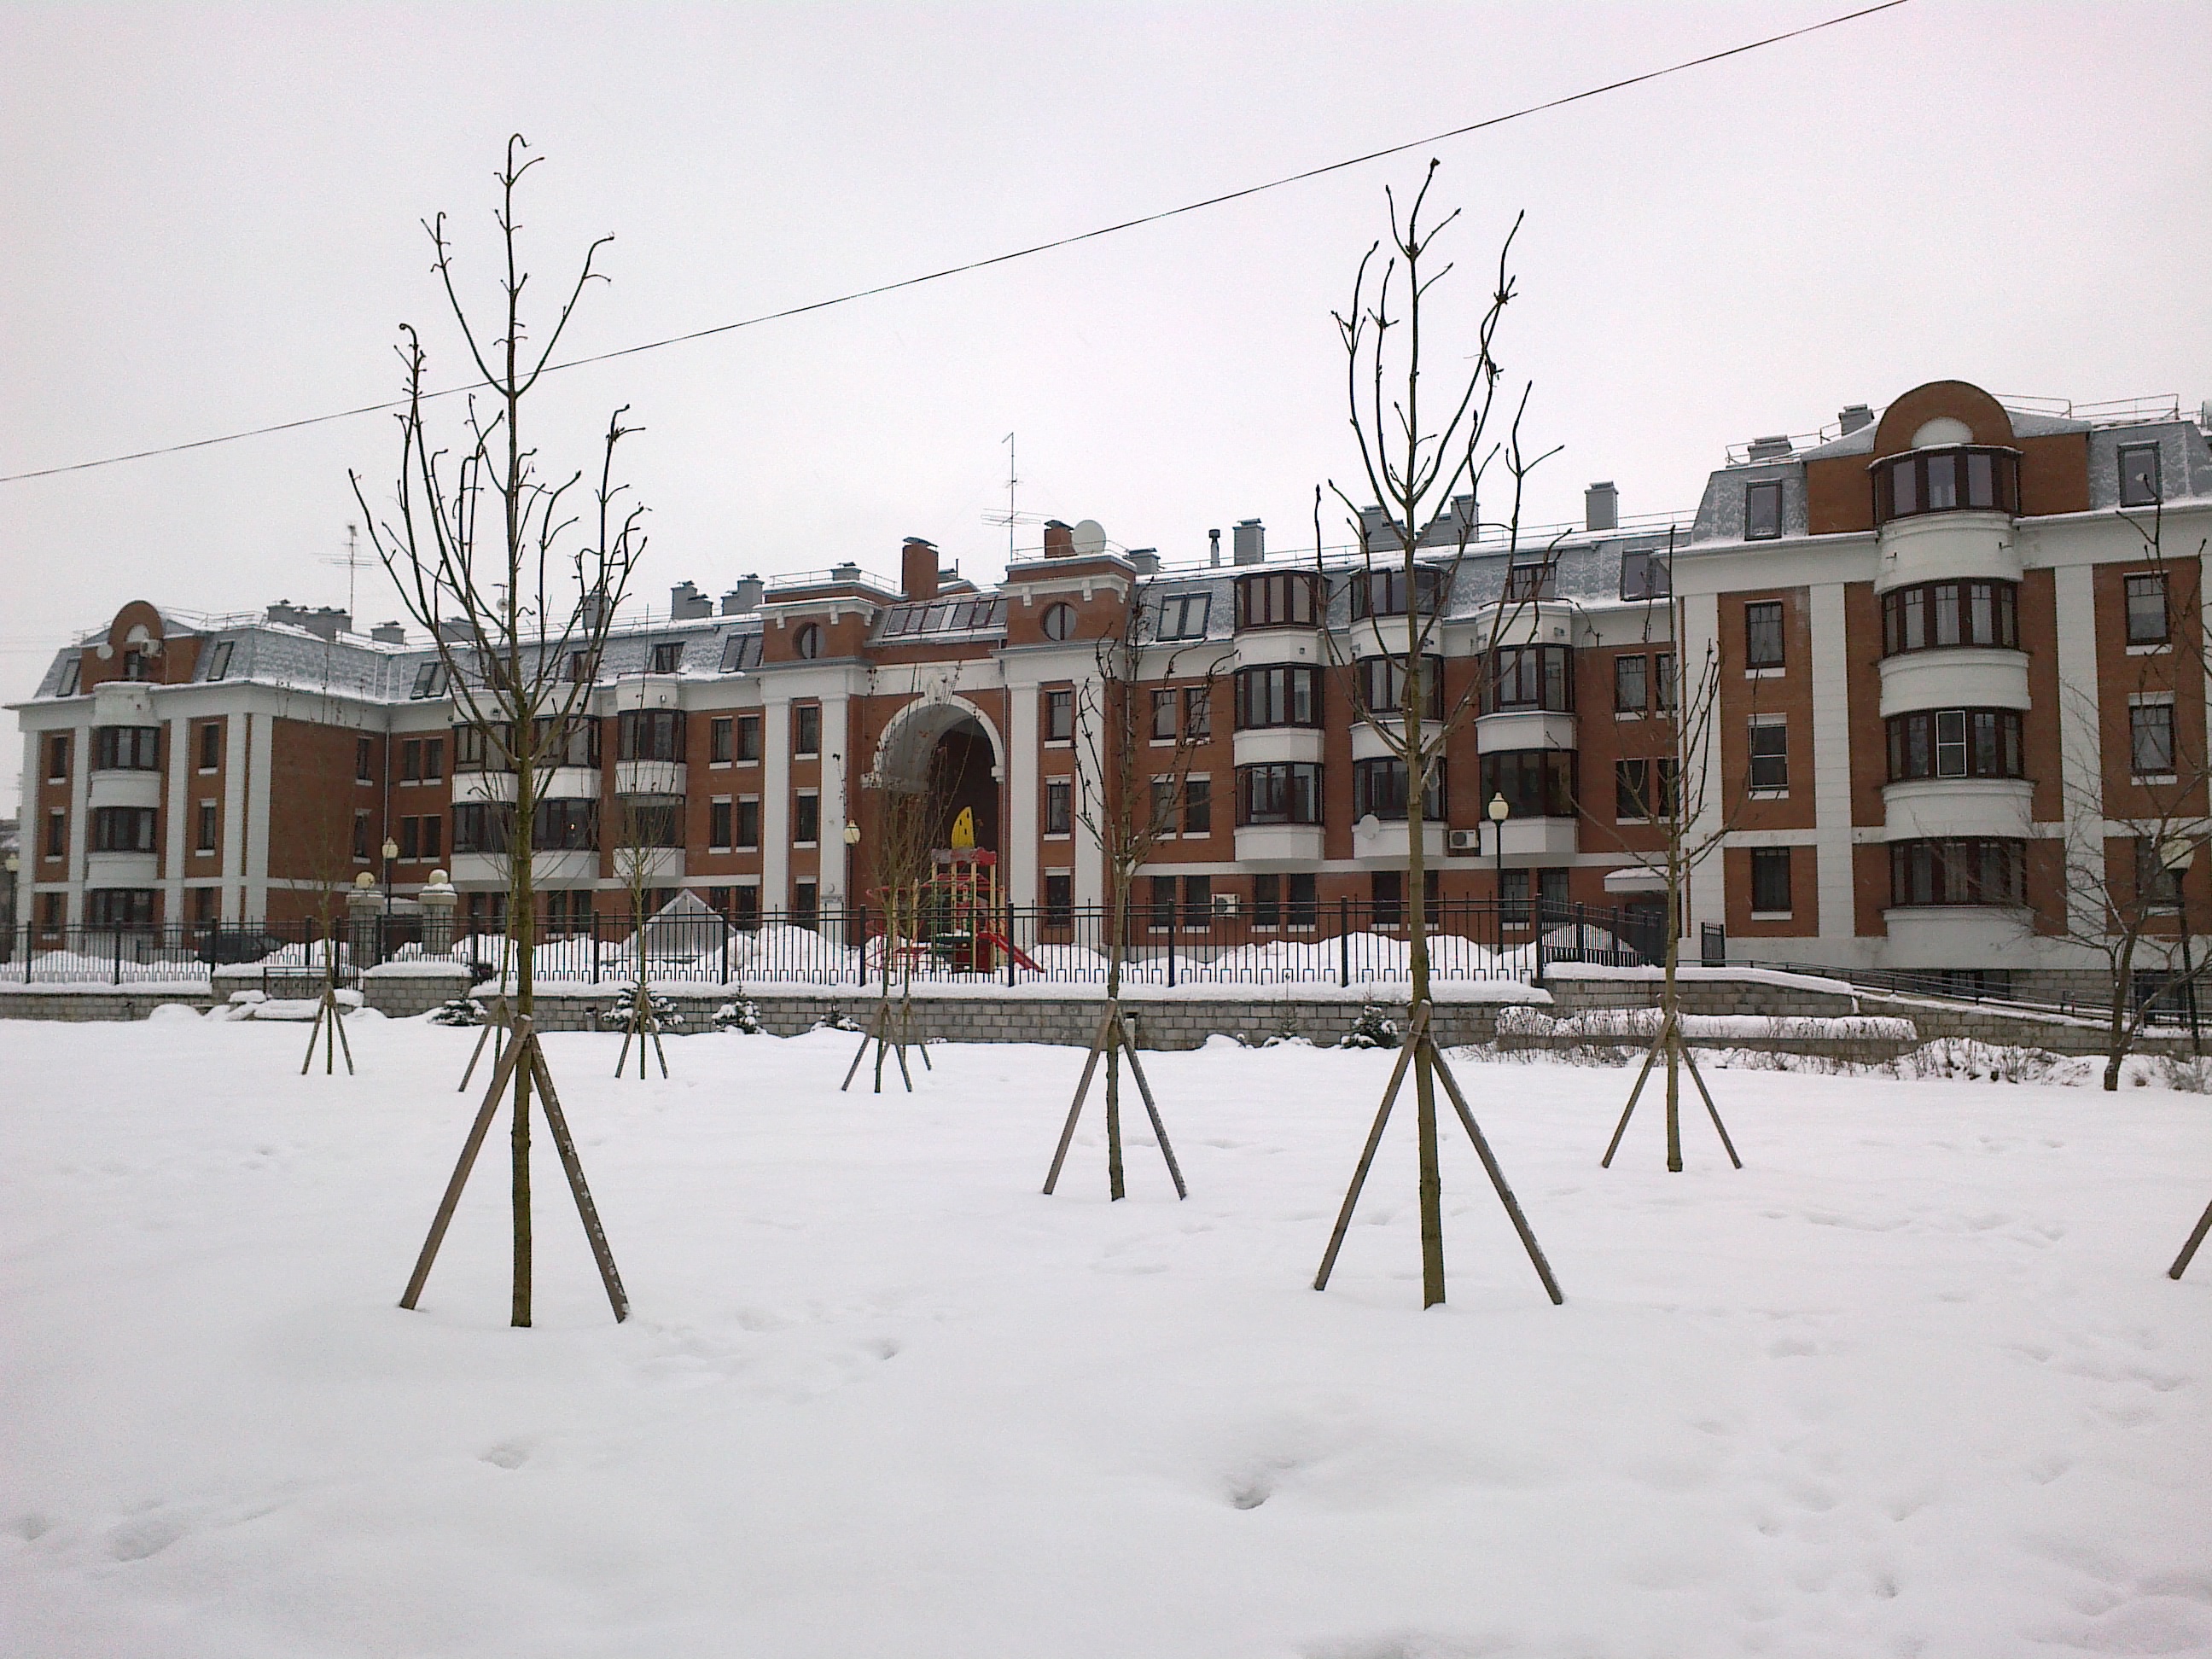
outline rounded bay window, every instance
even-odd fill
[[[1877,460],[1871,465],[1875,520],[1878,524],[1928,514],[1956,511],[1991,511],[2013,515],[2019,512],[2019,451],[2008,447],[1963,444],[1918,449]]]

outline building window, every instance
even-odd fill
[[[399,781],[404,783],[419,781],[421,775],[421,741],[417,739],[403,742]]]
[[[736,810],[733,848],[739,850],[757,850],[760,844],[760,803],[757,797],[742,797],[735,803]]]
[[[152,678],[151,657],[147,652],[137,648],[125,650],[121,659],[122,678],[126,681],[141,682]]]
[[[1403,719],[1408,678],[1402,659],[1389,656],[1361,658],[1355,665],[1355,690],[1362,711],[1370,718],[1395,715]],[[1441,720],[1444,716],[1444,661],[1441,655],[1425,653],[1422,656],[1424,720]]]
[[[1236,770],[1238,825],[1317,824],[1322,822],[1322,769],[1318,763],[1289,763],[1238,767]]]
[[[2118,465],[2120,503],[2123,507],[2144,507],[2154,505],[2161,499],[2160,453],[2157,444],[2123,446],[2118,449]]]
[[[425,781],[436,781],[444,777],[445,740],[441,738],[424,739],[422,776]]]
[[[1152,696],[1151,740],[1154,743],[1172,743],[1177,738],[1180,699],[1176,690],[1154,690]]]
[[[1755,848],[1750,852],[1751,909],[1756,915],[1787,915],[1792,909],[1790,869],[1790,848]]]
[[[757,714],[737,716],[735,759],[739,763],[757,763],[761,760],[763,723],[762,717]]]
[[[1051,743],[1071,742],[1073,736],[1073,694],[1072,690],[1046,690],[1042,695],[1043,731],[1045,741]]]
[[[1066,929],[1073,927],[1073,884],[1072,874],[1048,872],[1044,878],[1044,915],[1042,925],[1049,929]]]
[[[741,932],[755,932],[759,925],[761,893],[757,884],[741,884],[732,890],[730,913],[732,926]]]
[[[42,932],[50,934],[58,933],[63,926],[64,895],[58,892],[48,891],[39,895]]]
[[[1319,669],[1309,666],[1273,665],[1238,670],[1234,684],[1234,714],[1237,730],[1286,726],[1314,726],[1320,723],[1322,702]]]
[[[1507,604],[1525,603],[1553,599],[1556,595],[1556,564],[1548,559],[1539,562],[1516,562],[1509,565],[1503,588],[1503,599]]]
[[[1784,663],[1784,605],[1778,601],[1749,603],[1744,607],[1747,666],[1751,669],[1781,668]]]
[[[194,921],[201,924],[210,924],[216,921],[220,901],[220,889],[214,887],[203,886],[192,890],[192,904]]]
[[[1962,646],[2018,648],[2016,584],[2002,581],[1954,581],[1917,585],[1892,591],[1882,598],[1885,656],[1927,648]]]
[[[1506,869],[1500,874],[1498,898],[1501,924],[1510,927],[1526,927],[1528,923],[1531,872],[1522,869]]]
[[[2148,908],[2168,912],[2179,909],[2182,901],[2182,872],[2167,868],[2159,854],[2159,843],[2155,837],[2142,836],[2134,838],[2135,890],[2140,902]]]
[[[1188,687],[1183,690],[1183,734],[1190,742],[1198,743],[1209,741],[1212,735],[1212,690],[1210,686]]]
[[[43,855],[49,859],[58,859],[65,856],[68,850],[67,813],[61,810],[53,810],[48,813]]]
[[[1614,659],[1614,707],[1617,713],[1642,714],[1649,708],[1649,659],[1643,654],[1617,656]]]
[[[793,816],[793,841],[794,845],[812,845],[817,842],[819,835],[819,795],[813,792],[801,792],[794,797]]]
[[[620,798],[622,842],[629,846],[653,848],[681,848],[685,843],[685,799],[679,795],[636,795]]]
[[[818,884],[814,880],[803,879],[794,882],[791,920],[793,926],[810,927],[815,926],[818,913]]]
[[[1393,870],[1371,871],[1370,877],[1370,920],[1374,926],[1387,927],[1399,926],[1402,921],[1403,895],[1403,872]]]
[[[1353,816],[1355,819],[1372,816],[1381,820],[1404,821],[1408,816],[1408,770],[1406,762],[1395,757],[1355,761],[1353,768]],[[1433,762],[1423,797],[1423,817],[1427,822],[1440,822],[1444,816],[1445,788],[1443,761],[1440,757]]]
[[[220,721],[210,721],[201,724],[198,734],[198,769],[203,771],[215,771],[221,765],[222,744],[222,726]]]
[[[1916,451],[1876,465],[1874,473],[1877,522],[1933,512],[1967,509],[2017,512],[2019,455],[2008,448],[1953,447]]]
[[[1273,874],[1260,874],[1253,877],[1251,919],[1255,929],[1271,930],[1280,926],[1281,910],[1281,878]]]
[[[158,770],[160,767],[160,726],[100,726],[94,729],[94,770]]]
[[[1623,759],[1616,762],[1616,821],[1626,822],[1671,819],[1675,811],[1677,762],[1669,757]]]
[[[822,709],[819,704],[808,703],[793,706],[793,755],[799,757],[819,756],[822,742]]]
[[[2023,776],[2023,720],[2019,710],[1986,708],[1919,711],[1893,717],[1887,722],[1889,779],[1893,782],[1931,778],[2019,778]]]
[[[732,719],[729,717],[717,717],[710,720],[710,761],[717,764],[726,764],[732,762],[733,740]]]
[[[600,765],[599,721],[587,717],[573,716],[564,721],[551,718],[538,719],[532,726],[534,748],[539,765],[594,769]]]
[[[2024,843],[2021,840],[1990,838],[1941,838],[1898,842],[1891,843],[1892,905],[1898,908],[1944,905],[2024,905]]]
[[[757,669],[760,663],[763,641],[763,634],[732,634],[726,641],[720,665],[721,672],[740,672]]]
[[[50,734],[46,745],[46,777],[48,781],[64,781],[69,777],[70,767],[70,735],[64,732]]]
[[[1183,792],[1182,833],[1187,836],[1204,836],[1212,834],[1211,811],[1211,775],[1194,775],[1184,779]]]
[[[374,739],[365,737],[356,738],[355,758],[356,765],[355,777],[356,783],[374,783]]]
[[[107,929],[145,929],[153,927],[155,890],[152,889],[92,889],[88,894],[88,923],[92,927]]]
[[[420,857],[420,820],[418,817],[410,816],[401,818],[398,839],[399,861],[415,861]]]
[[[219,814],[217,804],[210,799],[198,803],[197,822],[196,850],[202,854],[214,854],[218,848]]]
[[[820,656],[823,641],[822,629],[818,624],[809,623],[798,629],[793,635],[793,653],[798,659],[811,660]]]
[[[1666,598],[1671,594],[1671,566],[1667,555],[1654,550],[1641,550],[1623,553],[1619,596],[1625,601],[1650,600]]]
[[[725,798],[710,802],[708,838],[710,848],[726,851],[731,848],[733,826],[732,803]]]
[[[100,807],[92,812],[93,852],[149,853],[155,850],[156,810],[152,808]]]
[[[1057,602],[1048,606],[1042,616],[1040,624],[1042,633],[1048,641],[1064,641],[1074,635],[1078,617],[1073,606],[1064,602]]]
[[[1494,752],[1480,757],[1481,780],[1480,798],[1486,805],[1495,796],[1504,794],[1513,817],[1571,817],[1575,814],[1576,754],[1572,750],[1529,749]]]
[[[457,854],[501,854],[507,852],[513,808],[501,803],[456,803],[453,808],[454,828],[453,851]]]
[[[2173,706],[2170,700],[2132,704],[2129,710],[2130,759],[2130,772],[2137,777],[2171,776],[2175,771]]]
[[[1150,819],[1147,833],[1164,837],[1172,837],[1176,832],[1177,817],[1175,781],[1170,778],[1154,778],[1150,784],[1151,799]]]
[[[57,692],[60,697],[72,697],[78,694],[82,666],[82,657],[72,656],[64,665]]]
[[[1071,779],[1048,779],[1045,785],[1044,806],[1044,834],[1053,836],[1064,836],[1073,834],[1073,787]]]
[[[1540,709],[1570,713],[1574,708],[1571,647],[1547,645],[1499,648],[1492,653],[1488,686],[1491,712],[1510,709]]]
[[[1272,572],[1238,578],[1234,586],[1237,629],[1314,626],[1316,617],[1315,578],[1308,574],[1293,572]]]
[[[2166,578],[2163,571],[2129,574],[2125,579],[2127,642],[2130,645],[2155,644],[2167,642],[2171,634]]]
[[[1674,653],[1668,652],[1654,653],[1651,659],[1651,673],[1654,709],[1661,714],[1672,714],[1677,707],[1677,686]]]
[[[1353,619],[1407,614],[1408,592],[1406,573],[1402,567],[1371,569],[1354,573],[1349,586],[1351,614]],[[1414,573],[1413,591],[1419,597],[1421,614],[1437,614],[1445,596],[1444,572],[1432,566],[1418,566]],[[1540,571],[1548,567],[1528,567]]]
[[[1153,611],[1154,638],[1159,641],[1203,638],[1206,632],[1210,607],[1210,593],[1165,595],[1158,600]]]
[[[679,762],[684,760],[686,721],[682,710],[626,710],[618,716],[618,757],[623,761],[651,761]]]
[[[573,684],[581,684],[592,683],[595,678],[595,665],[592,653],[583,648],[569,652],[568,659],[568,679]]]
[[[205,679],[210,682],[222,681],[227,676],[233,653],[233,641],[224,641],[216,643],[212,648]]]
[[[1778,539],[1783,534],[1783,485],[1779,480],[1754,483],[1747,486],[1745,510],[1745,539]]]
[[[533,808],[532,845],[537,851],[594,850],[599,846],[599,802],[582,799],[554,799],[538,801]],[[640,838],[640,845],[666,845],[670,843]],[[632,798],[631,809],[635,818],[637,800],[652,798]]]
[[[680,670],[685,649],[685,641],[665,641],[653,643],[651,653],[651,672],[657,674],[673,674]]]
[[[441,839],[442,818],[436,814],[423,817],[422,826],[422,855],[425,860],[434,860],[441,856]]]
[[[1749,730],[1748,786],[1753,792],[1786,792],[1788,786],[1788,728],[1784,716],[1754,716]]]
[[[410,699],[420,700],[440,696],[445,692],[447,680],[447,671],[442,660],[432,660],[418,665],[410,693]]]

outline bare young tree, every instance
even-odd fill
[[[650,983],[649,927],[653,916],[652,896],[664,846],[669,839],[665,820],[670,809],[654,799],[623,794],[617,797],[611,855],[614,874],[626,896],[632,933],[635,977],[625,999],[624,1037],[616,1075],[622,1076],[633,1041],[638,1050],[640,1081],[647,1078],[647,1051],[648,1042],[665,1079],[669,1074]]]
[[[876,1048],[873,1091],[881,1093],[885,1059],[895,1054],[902,1079],[913,1089],[906,1050],[915,1047],[926,1066],[930,1064],[926,1045],[913,1039],[912,975],[915,956],[926,948],[929,918],[924,914],[924,896],[952,790],[942,753],[933,750],[919,782],[873,781],[877,799],[876,830],[866,854],[872,882],[868,890],[881,912],[881,993],[878,1008],[841,1088],[848,1089],[872,1042]],[[921,692],[918,672],[912,692],[918,700]]]
[[[1417,1018],[1431,1000],[1430,924],[1426,903],[1428,794],[1441,781],[1449,738],[1480,708],[1483,681],[1498,674],[1501,653],[1522,646],[1516,629],[1549,581],[1554,544],[1524,564],[1520,546],[1523,493],[1530,474],[1556,450],[1531,454],[1521,435],[1532,384],[1510,393],[1494,345],[1516,288],[1509,261],[1520,219],[1501,244],[1494,283],[1475,331],[1471,366],[1451,378],[1442,398],[1425,404],[1423,378],[1432,354],[1433,292],[1453,269],[1437,252],[1437,241],[1459,216],[1456,210],[1431,225],[1423,217],[1439,163],[1432,161],[1408,209],[1389,190],[1389,251],[1376,242],[1359,262],[1350,307],[1334,316],[1345,359],[1349,420],[1359,458],[1363,498],[1379,509],[1369,519],[1356,497],[1332,480],[1328,487],[1357,536],[1363,563],[1352,577],[1352,650],[1323,630],[1334,669],[1348,683],[1365,659],[1388,665],[1386,684],[1353,686],[1352,703],[1402,770],[1407,859],[1403,899],[1409,953],[1410,1009]],[[1479,507],[1485,475],[1496,465],[1510,478],[1511,507],[1500,527],[1507,570],[1476,680],[1448,708],[1437,681],[1445,621],[1460,572],[1481,533]],[[1424,1020],[1411,1060],[1418,1122],[1424,1307],[1445,1301],[1435,1048]],[[1321,491],[1316,491],[1316,568],[1322,566]],[[1366,1166],[1364,1160],[1344,1213],[1346,1221]],[[1500,1180],[1499,1193],[1519,1218]]]
[[[1166,839],[1177,834],[1194,796],[1194,774],[1201,749],[1211,738],[1216,690],[1223,679],[1230,655],[1201,640],[1163,639],[1157,583],[1133,586],[1115,629],[1101,635],[1093,647],[1092,675],[1076,695],[1074,714],[1080,765],[1073,810],[1083,831],[1100,849],[1106,884],[1106,1005],[1044,1190],[1053,1192],[1093,1075],[1102,1057],[1106,1067],[1105,1104],[1110,1200],[1126,1196],[1120,1113],[1120,1066],[1127,1055],[1179,1194],[1184,1187],[1120,1007],[1137,879]]]
[[[519,1025],[534,1019],[535,895],[531,836],[541,779],[572,717],[585,712],[609,629],[645,547],[641,508],[626,502],[614,471],[617,446],[633,431],[620,408],[608,420],[591,477],[546,468],[526,415],[588,284],[602,278],[595,260],[611,237],[592,243],[540,339],[523,309],[526,283],[515,198],[522,179],[538,161],[517,134],[497,175],[501,264],[493,317],[480,322],[463,302],[443,214],[425,223],[442,293],[484,396],[471,392],[455,442],[448,447],[429,428],[428,353],[416,328],[402,325],[406,405],[401,413],[398,465],[390,501],[373,507],[359,474],[349,475],[374,545],[414,621],[432,631],[461,723],[480,735],[489,761],[514,777],[505,917]],[[512,1079],[513,1324],[531,1324],[530,1101],[542,1067],[516,1062],[511,1048],[504,1076]]]

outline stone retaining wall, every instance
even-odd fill
[[[222,1000],[204,988],[187,985],[173,990],[153,989],[136,990],[102,987],[75,987],[34,989],[0,988],[0,1018],[75,1022],[143,1020],[158,1006],[174,1003],[205,1012]]]

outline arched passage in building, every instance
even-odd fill
[[[879,742],[871,784],[883,792],[910,796],[927,793],[931,803],[931,847],[949,847],[953,825],[963,810],[972,812],[976,847],[994,852],[1000,850],[1000,757],[996,732],[981,712],[960,699],[914,702],[895,717]]]

